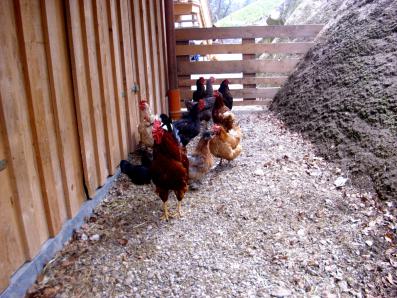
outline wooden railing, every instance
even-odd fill
[[[219,84],[223,79],[228,78],[231,84],[241,84],[244,88],[232,89],[233,98],[256,99],[255,101],[237,101],[236,105],[255,104],[264,104],[276,94],[283,83],[301,58],[314,43],[313,41],[324,25],[287,25],[285,26],[258,26],[236,27],[192,28],[176,30],[176,52],[178,63],[178,76],[182,99],[190,98],[192,94],[191,86],[195,86],[195,80],[190,76],[195,75],[201,75],[207,78],[214,73],[217,78],[214,84]],[[229,60],[219,61],[223,58],[218,54],[241,54],[242,60]],[[227,44],[227,41],[219,42],[223,39],[241,39],[240,43]],[[197,54],[201,55],[200,61],[191,61],[191,57]],[[240,74],[241,78],[229,78],[230,74]],[[265,58],[257,58],[262,54],[272,54]],[[210,41],[195,45],[193,41]],[[270,43],[275,38],[280,38],[280,42]],[[261,43],[257,43],[256,39],[261,39]],[[263,84],[264,88],[256,87]]]

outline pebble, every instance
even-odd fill
[[[271,296],[276,297],[287,297],[291,295],[292,294],[291,290],[290,290],[286,288],[278,287],[271,292]]]
[[[90,238],[91,241],[98,241],[100,239],[100,235],[96,234],[94,236],[93,234]]]
[[[172,218],[169,222],[159,221],[162,205],[152,186],[133,186],[124,175],[120,176],[104,202],[94,210],[96,221],[87,223],[77,234],[82,241],[71,241],[56,257],[54,261],[45,267],[46,282],[38,283],[38,287],[44,288],[50,284],[63,284],[58,297],[73,297],[77,290],[98,297],[247,297],[252,296],[269,297],[308,296],[337,293],[351,289],[369,296],[386,296],[378,290],[386,286],[376,282],[378,261],[383,260],[382,269],[386,278],[389,271],[393,274],[395,261],[384,260],[386,254],[384,248],[377,251],[364,242],[373,239],[390,246],[382,233],[379,239],[375,233],[384,226],[386,218],[392,225],[394,218],[380,216],[377,207],[367,214],[367,205],[360,206],[361,196],[347,196],[360,192],[349,185],[341,191],[336,189],[333,183],[340,174],[336,175],[332,166],[322,159],[316,158],[313,146],[308,142],[291,140],[291,132],[285,131],[280,135],[280,121],[265,112],[240,114],[243,132],[249,131],[252,136],[243,139],[244,160],[245,166],[241,167],[239,158],[213,170],[203,180],[198,190],[194,192],[188,191],[182,203],[182,219]],[[308,169],[320,171],[325,184],[318,188],[313,185],[319,183],[318,178],[307,174]],[[176,207],[175,195],[171,193],[168,200],[170,212],[174,212]],[[87,235],[97,236],[104,241],[83,241],[90,239]],[[71,266],[61,266],[72,257],[77,257]],[[128,239],[125,246],[118,244],[119,239]],[[269,166],[262,169],[258,166],[269,162]],[[365,227],[369,228],[367,237],[364,231]],[[357,209],[349,208],[352,204],[357,205]],[[388,287],[391,283],[385,278]],[[396,216],[391,210],[388,214]]]

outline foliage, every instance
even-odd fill
[[[208,0],[209,3],[212,15],[212,20],[214,23],[225,17],[230,14],[250,4],[256,0],[233,0],[235,1],[229,0]]]
[[[221,27],[233,26],[237,26],[252,25],[257,23],[263,18],[268,16],[272,11],[274,9],[284,1],[281,0],[258,0],[230,14],[217,22],[215,25]]]

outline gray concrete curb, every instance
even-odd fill
[[[15,298],[24,297],[26,292],[34,283],[38,275],[46,264],[53,258],[58,251],[62,249],[65,242],[71,238],[73,231],[79,228],[84,222],[84,218],[92,214],[93,209],[104,199],[114,181],[120,174],[120,170],[118,170],[113,176],[108,178],[105,184],[101,188],[96,191],[94,198],[85,202],[84,203],[75,217],[65,222],[61,230],[56,237],[47,240],[42,246],[38,254],[34,257],[32,261],[26,263],[18,269],[11,278],[9,287],[0,294],[0,298]]]

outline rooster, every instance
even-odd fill
[[[231,110],[232,110],[233,104],[233,97],[231,94],[229,87],[229,80],[225,79],[226,80],[223,80],[218,90],[223,96],[224,101],[226,106]]]
[[[156,191],[163,202],[163,207],[164,213],[161,219],[169,220],[170,215],[169,215],[167,202],[170,190],[174,192],[178,201],[177,208],[177,214],[181,217],[181,202],[188,188],[189,172],[189,161],[184,151],[174,137],[172,131],[164,130],[160,121],[161,120],[154,120],[152,135],[153,134],[154,143],[153,150],[153,160],[150,169],[152,180],[156,187]]]
[[[152,125],[155,117],[152,113],[149,105],[146,100],[141,100],[139,104],[140,114],[140,122],[138,126],[138,131],[140,135],[140,143],[147,147],[151,147],[153,146]]]
[[[202,77],[200,77],[196,82],[196,89],[193,93],[193,100],[194,102],[198,102],[201,99],[205,98],[205,86],[204,88],[205,79]]]
[[[216,157],[220,158],[220,165],[222,164],[222,160],[225,159],[229,161],[233,160],[241,154],[242,148],[240,143],[241,137],[241,130],[236,131],[232,130],[228,133],[225,128],[220,125],[214,124],[213,129],[214,137],[210,140],[209,145],[210,152]]]
[[[213,165],[213,158],[209,149],[209,142],[211,139],[211,134],[209,131],[205,131],[202,135],[197,145],[193,154],[189,156],[189,178],[191,182],[199,181],[205,174],[209,172],[209,171]],[[191,186],[192,188],[192,183]]]
[[[177,133],[181,142],[184,147],[194,138],[200,133],[200,123],[199,112],[204,109],[205,103],[203,99],[200,99],[198,103],[196,103],[184,118],[173,122],[174,127],[177,129]]]

